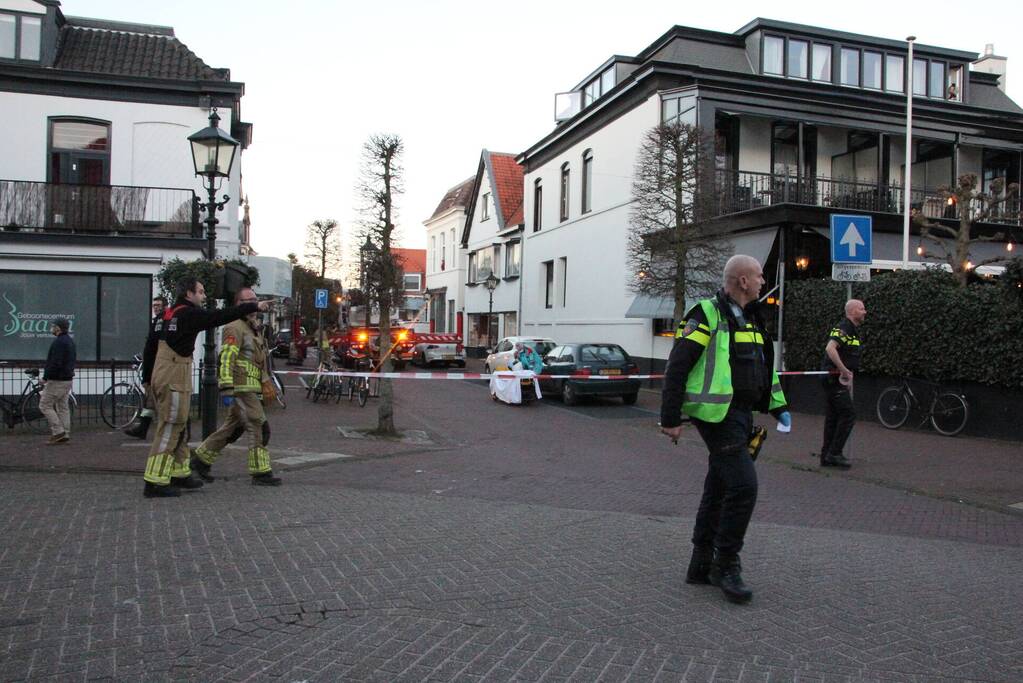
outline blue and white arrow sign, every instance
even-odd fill
[[[872,260],[872,220],[871,216],[831,214],[830,218],[831,240],[831,259],[833,263],[853,263],[870,264]]]
[[[315,308],[320,309],[324,309],[328,308],[328,289],[315,289]]]

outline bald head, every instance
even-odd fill
[[[743,306],[757,299],[764,282],[761,264],[752,256],[737,254],[728,259],[724,267],[723,280],[723,289],[738,305]]]
[[[865,306],[861,300],[851,299],[845,303],[845,315],[853,324],[858,326],[862,324],[865,319],[866,313]]]

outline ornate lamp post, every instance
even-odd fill
[[[217,202],[215,196],[220,186],[221,179],[229,177],[239,142],[218,127],[220,119],[214,106],[209,115],[210,125],[188,137],[191,145],[195,174],[202,177],[208,193],[207,203],[200,203],[200,210],[206,213],[205,221],[207,242],[206,259],[210,262],[215,261],[217,211],[222,211],[230,197],[224,193],[222,201]],[[212,331],[207,330],[205,334],[202,382],[203,393],[202,408],[202,434],[204,439],[216,430],[217,394],[216,357]],[[215,308],[214,296],[208,292],[206,303],[208,309]]]
[[[487,325],[487,347],[488,349],[492,347],[492,340],[491,336],[492,322],[493,298],[493,293],[500,281],[492,271],[483,283],[489,294],[489,301]]]

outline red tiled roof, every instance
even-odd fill
[[[392,248],[392,253],[398,257],[401,266],[404,272],[409,274],[418,273],[426,274],[426,249],[418,249]]]
[[[493,190],[497,196],[506,228],[518,225],[524,222],[523,203],[523,186],[524,178],[523,167],[514,160],[516,155],[502,153],[490,152],[490,164],[493,175]]]

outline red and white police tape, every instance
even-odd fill
[[[653,379],[662,379],[666,376],[662,374],[636,375],[638,374],[610,375],[576,374],[564,375],[536,374],[511,371],[499,371],[491,374],[458,372],[386,372],[328,371],[324,372],[312,371],[274,370],[275,375],[286,375],[330,377],[353,377],[403,379],[436,379],[459,380],[479,379],[488,380],[492,377],[532,377],[540,379],[565,379],[618,381],[636,379],[646,380]],[[838,374],[838,371],[783,371],[778,373],[779,376],[814,375]]]

